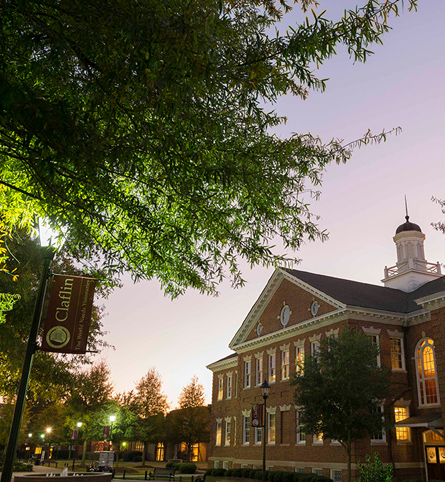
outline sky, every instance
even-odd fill
[[[440,207],[431,200],[432,196],[445,198],[443,187],[445,178],[443,145],[445,125],[445,2],[441,0],[419,0],[418,12],[403,12],[400,17],[389,21],[394,29],[383,37],[384,45],[371,48],[376,53],[364,64],[355,64],[342,49],[320,69],[319,77],[330,79],[324,93],[312,92],[306,101],[288,97],[279,101],[274,107],[279,114],[287,116],[287,124],[279,129],[280,136],[309,132],[327,141],[333,138],[344,139],[345,144],[360,137],[370,128],[374,133],[400,126],[403,130],[398,136],[390,135],[385,143],[357,149],[347,164],[327,166],[320,198],[311,202],[311,211],[319,216],[318,225],[329,233],[329,241],[304,244],[296,256],[302,259],[296,269],[380,285],[384,267],[396,264],[396,253],[393,238],[396,228],[405,221],[404,195],[407,197],[410,220],[419,225],[426,236],[425,253],[429,262],[445,262],[445,236],[434,230],[430,223],[445,219]],[[104,350],[100,356],[108,362],[116,392],[131,390],[152,366],[161,376],[171,407],[175,408],[182,389],[196,375],[204,387],[209,404],[211,400],[212,373],[205,366],[230,354],[229,344],[273,272],[272,268],[244,268],[245,287],[235,290],[227,283],[221,284],[219,297],[210,297],[191,290],[175,301],[164,296],[156,280],[134,284],[128,275],[123,278],[123,288],[114,291],[106,300],[97,300],[105,306],[107,314],[103,321],[107,332],[106,341],[116,348]],[[343,8],[353,8],[357,2],[345,0],[321,0],[322,8],[328,6],[328,17],[338,18]],[[297,18],[293,13],[289,25]]]

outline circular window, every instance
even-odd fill
[[[319,303],[317,301],[313,301],[311,305],[310,311],[311,311],[312,316],[314,316],[314,318],[317,314],[319,309]]]
[[[260,322],[257,326],[256,332],[258,336],[260,336],[262,332],[263,328],[262,324]]]
[[[280,321],[283,326],[285,326],[288,324],[290,316],[290,310],[289,306],[286,305],[282,308],[280,316]]]

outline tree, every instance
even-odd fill
[[[7,270],[18,278],[16,279],[6,273],[0,274],[0,293],[10,293],[18,298],[13,309],[5,313],[5,320],[0,325],[0,396],[15,396],[21,373],[35,302],[36,293],[41,271],[41,255],[38,243],[34,242],[23,230],[17,230],[4,239],[6,248],[12,254],[7,261]],[[58,355],[38,350],[34,357],[28,393],[29,400],[40,398],[52,400],[63,399],[71,387],[75,386],[75,371],[91,361],[90,355],[74,356]],[[98,350],[107,345],[102,339],[102,324],[103,308],[94,304],[88,342],[90,350]],[[53,263],[53,271],[76,275],[84,274],[82,270],[75,266],[73,259],[62,251],[58,253]],[[98,291],[105,294],[104,288],[99,286]]]
[[[205,406],[205,395],[203,385],[199,383],[198,379],[195,374],[189,384],[183,388],[179,398],[179,409],[169,414],[171,422],[171,436],[176,443],[185,443],[187,454],[187,461],[191,458],[192,447],[196,444],[209,441],[210,435],[209,425],[210,423],[210,415],[208,407]]]
[[[135,410],[139,418],[138,418],[136,431],[138,440],[142,441],[144,446],[142,458],[142,465],[145,466],[145,462],[146,448],[148,444],[158,442],[162,428],[164,416],[169,407],[167,397],[162,391],[162,381],[160,375],[153,366],[147,372],[136,384],[136,392],[134,398],[135,406]]]
[[[382,403],[389,395],[391,380],[390,370],[386,367],[378,367],[377,362],[378,348],[371,343],[369,337],[345,327],[338,337],[329,337],[322,340],[319,351],[312,355],[307,355],[304,360],[304,365],[295,375],[291,383],[296,387],[294,397],[296,406],[298,406],[305,432],[320,435],[325,439],[337,440],[345,449],[348,459],[348,480],[351,481],[351,456],[352,446],[355,441],[382,431],[387,426],[382,414]]]
[[[308,132],[281,139],[271,131],[286,120],[269,108],[281,96],[289,94],[305,99],[311,89],[323,90],[327,81],[317,78],[315,66],[336,54],[336,47],[343,44],[354,61],[367,61],[370,45],[381,43],[391,15],[397,15],[402,0],[367,0],[362,8],[347,11],[338,21],[328,19],[325,13],[308,12],[315,0],[297,1],[306,17],[283,34],[271,35],[274,26],[292,7],[283,0],[188,1],[172,0],[166,4],[153,0],[118,2],[111,0],[34,0],[24,3],[0,0],[0,157],[0,205],[8,211],[8,223],[30,223],[34,215],[47,217],[54,226],[66,231],[71,251],[87,261],[100,260],[110,275],[130,271],[136,279],[158,278],[166,292],[176,296],[190,286],[211,294],[226,275],[237,286],[244,284],[238,261],[242,257],[250,264],[283,264],[289,259],[273,248],[278,235],[287,249],[297,249],[305,238],[326,238],[315,223],[309,207],[306,184],[319,186],[326,164],[349,160],[351,146],[335,139],[325,142]],[[383,140],[384,134],[366,134],[360,143]],[[409,8],[416,8],[416,0],[408,0]]]

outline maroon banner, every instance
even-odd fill
[[[103,439],[108,439],[110,435],[110,426],[104,426],[103,429]]]
[[[78,432],[77,430],[72,430],[71,439],[72,440],[77,440]]]
[[[261,404],[257,404],[252,406],[251,413],[251,425],[254,427],[262,427],[263,425],[263,405]]]
[[[42,343],[41,350],[49,352],[81,354],[86,353],[87,344],[96,279],[64,275],[54,275],[51,290],[47,316],[42,337]]]

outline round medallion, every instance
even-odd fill
[[[283,326],[285,326],[288,324],[290,317],[290,310],[289,306],[286,305],[282,308],[280,316],[280,321]]]
[[[256,331],[257,335],[260,336],[262,332],[263,327],[261,323],[260,322],[257,326]]]
[[[319,307],[319,303],[317,301],[313,301],[310,308],[311,314],[315,317],[317,315]]]

